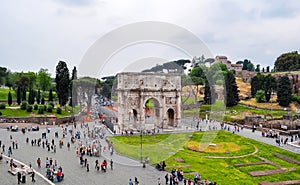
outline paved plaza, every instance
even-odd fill
[[[41,174],[45,176],[45,161],[46,157],[52,158],[53,160],[57,160],[58,166],[62,166],[65,176],[64,180],[58,184],[72,185],[81,184],[114,185],[127,185],[130,178],[137,177],[140,182],[140,185],[157,185],[157,177],[162,179],[167,172],[162,172],[149,165],[143,168],[140,162],[117,154],[110,155],[109,151],[102,152],[100,157],[87,157],[90,165],[90,170],[88,173],[85,167],[82,167],[79,163],[79,157],[76,156],[76,142],[73,146],[72,143],[69,151],[67,148],[65,143],[70,142],[70,133],[66,136],[64,146],[61,148],[57,147],[56,153],[50,152],[45,148],[31,145],[30,140],[41,138],[42,133],[46,132],[46,128],[43,128],[38,131],[33,131],[24,133],[20,132],[11,132],[4,129],[0,129],[0,139],[5,146],[11,145],[10,135],[12,136],[13,140],[18,142],[19,147],[13,151],[12,157],[28,165],[31,163],[34,169]],[[0,162],[0,172],[1,176],[0,180],[0,184],[4,184],[8,185],[17,184],[17,178],[6,171],[9,169],[9,164],[5,162],[8,160],[4,158],[4,160]],[[278,146],[273,138],[262,137],[260,131],[253,132],[248,129],[244,129],[237,133],[237,134],[263,142],[276,146]],[[51,130],[47,135],[49,142],[54,139],[57,146],[60,138],[62,138],[63,128],[56,126],[49,129]],[[94,169],[95,161],[98,158],[100,162],[106,159],[107,161],[114,160],[113,170],[111,170],[109,165],[106,173]],[[48,182],[36,174],[36,183],[31,182],[31,179],[28,175],[26,184],[50,184]],[[281,148],[300,154],[300,148],[294,147],[287,145],[280,145]],[[196,131],[195,125],[189,124],[184,126],[180,131],[178,128],[177,132],[188,131]],[[200,122],[199,128],[206,130],[212,129],[213,126],[209,127],[206,122]],[[42,167],[38,169],[36,161],[39,156],[42,161]],[[102,138],[101,143],[103,147],[108,144]],[[220,129],[219,123],[214,123],[216,129]],[[58,132],[59,136],[58,138],[53,137],[55,132]],[[89,123],[90,129],[96,123]],[[29,144],[26,143],[27,136],[29,139]],[[162,132],[171,132],[171,130],[165,130]],[[107,130],[106,131],[106,135],[111,135]],[[77,130],[82,130],[77,125]],[[7,154],[7,147],[6,148],[5,154]]]
[[[31,143],[26,144],[26,138],[33,139],[41,138],[42,133],[47,131],[44,128],[39,131],[31,131],[23,135],[22,132],[11,132],[4,129],[0,129],[0,140],[2,140],[2,144],[8,145],[11,144],[10,135],[12,135],[14,141],[18,141],[19,147],[13,151],[12,157],[28,165],[31,163],[34,169],[38,172],[44,175],[46,170],[45,165],[45,161],[46,157],[50,157],[54,160],[57,160],[57,165],[62,166],[65,176],[63,181],[58,183],[67,185],[86,184],[93,185],[91,184],[104,185],[127,185],[130,178],[137,177],[141,185],[146,184],[157,184],[157,178],[163,178],[166,172],[159,171],[149,165],[143,168],[140,162],[116,154],[110,155],[109,151],[102,152],[101,157],[87,157],[90,165],[90,170],[88,173],[85,167],[82,167],[79,163],[79,157],[76,156],[76,149],[74,145],[70,147],[70,151],[67,150],[66,143],[70,140],[69,133],[65,139],[65,143],[62,149],[58,147],[56,153],[52,152],[37,146],[31,146]],[[6,163],[5,157],[4,160],[0,162],[0,171],[1,173],[0,184],[10,185],[17,184],[17,177],[7,172],[9,168],[9,164]],[[114,161],[113,170],[111,170],[109,165],[106,172],[97,171],[94,167],[96,158],[101,162],[105,159],[109,161],[112,159]],[[58,146],[58,142],[62,135],[62,128],[57,127],[49,129],[52,130],[47,135],[49,142],[53,137],[57,146]],[[41,178],[36,174],[36,180],[35,184],[50,184]],[[42,167],[38,169],[36,161],[39,156],[42,161]],[[29,175],[28,174],[26,184],[33,184]],[[59,134],[60,138],[55,138],[53,134],[57,131]],[[104,148],[106,144],[105,140],[100,140]],[[7,147],[5,152],[7,155]]]

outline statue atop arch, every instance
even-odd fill
[[[159,128],[178,127],[180,126],[181,114],[181,77],[180,73],[147,73],[125,72],[117,74],[118,111],[118,125],[120,130],[131,129],[137,129],[150,130],[157,127]]]

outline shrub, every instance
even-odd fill
[[[26,110],[27,106],[27,102],[26,101],[22,101],[20,108],[23,110]]]
[[[34,110],[38,110],[38,105],[36,103],[34,106]]]
[[[0,109],[5,109],[6,105],[2,103],[0,105]]]
[[[47,108],[47,112],[50,112],[51,113],[53,109],[54,108],[50,105],[48,105]]]
[[[32,112],[33,107],[31,106],[33,105],[27,105],[26,110],[28,112]]]
[[[47,106],[45,104],[43,107],[44,112],[45,111],[47,110]]]
[[[57,110],[57,114],[62,114],[62,109],[59,107],[57,107],[56,112]]]
[[[2,113],[0,110],[0,115],[1,117]]]
[[[38,114],[44,114],[44,106],[39,106],[38,109]]]
[[[265,91],[263,90],[258,90],[255,96],[257,103],[261,103],[265,102]]]
[[[54,108],[55,107],[53,101],[52,103],[51,101],[47,104],[50,105]]]

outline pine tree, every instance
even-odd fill
[[[213,104],[215,101],[216,100],[215,95],[216,95],[215,90],[213,85],[210,85],[207,79],[205,79],[205,83],[204,96],[204,103],[207,104]]]
[[[45,104],[45,100],[43,95],[42,94],[41,103],[43,106]]]
[[[36,100],[38,105],[39,104],[40,104],[41,99],[40,88],[37,93]]]
[[[277,83],[275,77],[274,77],[269,74],[270,75],[265,76],[264,89],[263,89],[265,94],[265,98],[266,102],[269,102],[271,98],[272,93],[275,89],[276,91],[277,86]]]
[[[26,101],[26,89],[24,87],[22,90],[22,101]]]
[[[251,96],[254,97],[256,96],[256,93],[259,89],[259,84],[258,77],[257,76],[253,76],[255,77],[251,78]]]
[[[280,106],[285,106],[285,107],[289,105],[291,101],[292,87],[291,82],[288,77],[289,76],[282,76],[279,80],[277,92],[277,100]]]
[[[21,103],[21,91],[20,87],[17,87],[17,104],[20,105]]]
[[[11,106],[12,102],[12,96],[10,91],[9,90],[8,97],[8,105]]]
[[[29,92],[28,100],[28,104],[32,105],[33,103],[34,105],[34,97],[35,97],[33,89],[30,89]]]
[[[73,89],[74,80],[78,79],[77,78],[77,70],[75,66],[74,67],[72,71],[72,75],[70,85],[70,96],[71,98],[69,104],[71,106],[75,105],[74,106],[77,104],[74,102],[77,102],[77,93],[76,88]]]
[[[49,92],[49,96],[48,100],[49,102],[53,102],[53,92],[51,88]]]
[[[235,77],[232,72],[228,72],[225,76],[225,89],[224,87],[225,92],[224,94],[226,95],[225,99],[226,105],[227,107],[231,107],[237,105],[239,101],[239,91],[236,82]]]
[[[69,91],[69,85],[70,81],[69,76],[69,71],[65,62],[61,61],[60,60],[58,64],[56,67],[56,76],[55,80],[56,84],[56,91],[58,96],[59,102],[60,105],[62,106],[66,105],[67,101],[68,101]]]

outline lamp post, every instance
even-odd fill
[[[143,136],[142,129],[142,125],[141,114],[140,117],[140,159],[142,164],[143,162],[143,161],[142,158],[143,160],[142,153],[142,134]]]

